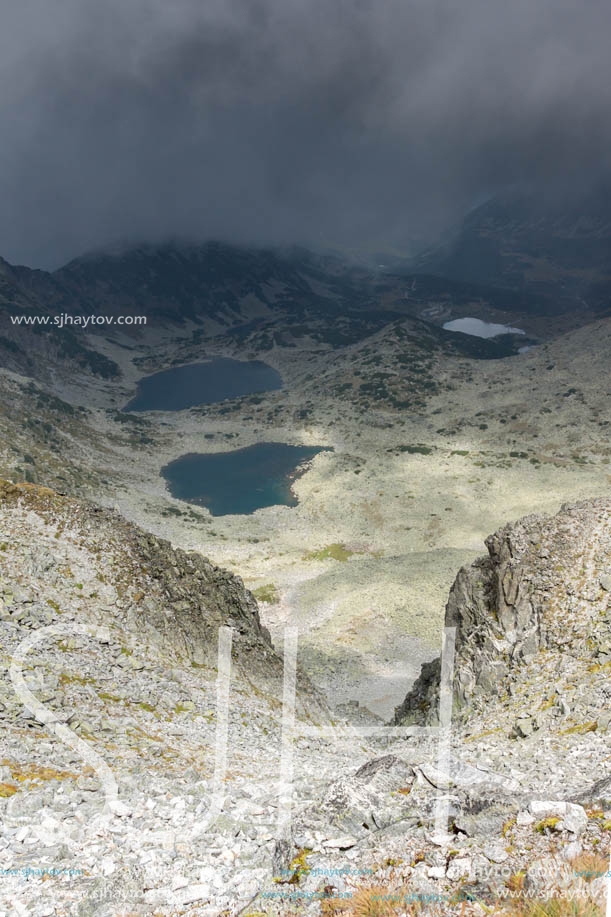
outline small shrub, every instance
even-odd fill
[[[551,832],[555,830],[557,825],[561,820],[558,816],[551,816],[540,821],[535,827],[535,830],[544,835],[547,831]]]
[[[433,453],[433,448],[422,444],[418,444],[414,445],[400,445],[397,450],[402,453],[415,454],[429,455]]]

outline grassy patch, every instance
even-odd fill
[[[253,591],[253,595],[257,601],[264,602],[270,604],[276,604],[279,599],[279,594],[275,584],[269,583],[259,587]]]
[[[587,723],[582,724],[578,724],[568,728],[559,733],[565,735],[574,734],[578,734],[582,735],[587,733],[597,731],[597,721],[592,721]]]
[[[338,543],[334,543],[324,547],[318,551],[314,551],[305,555],[304,560],[318,560],[333,559],[340,562],[346,562],[355,552],[347,548],[344,544]]]
[[[59,677],[59,683],[62,687],[67,684],[76,683],[83,685],[96,685],[95,679],[90,677],[62,672]]]
[[[64,780],[69,779],[76,780],[79,774],[69,771],[62,771],[52,768],[29,763],[29,764],[14,762],[4,758],[0,763],[5,766],[10,767],[12,778],[16,783],[24,783],[36,781]],[[10,783],[0,784],[0,796],[8,797],[17,792],[17,786]],[[2,790],[3,786],[5,789],[4,793]]]
[[[541,834],[545,834],[548,830],[551,831],[555,831],[557,824],[562,820],[556,816],[552,816],[542,820],[535,826],[535,830]]]

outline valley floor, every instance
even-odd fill
[[[122,366],[122,383],[56,381],[55,389],[68,403],[84,405],[83,412],[62,413],[61,402],[31,395],[20,376],[4,374],[6,397],[17,406],[13,414],[4,407],[7,436],[0,460],[1,472],[11,477],[19,462],[32,476],[116,507],[126,516],[180,546],[196,550],[240,575],[259,598],[263,618],[279,646],[286,626],[298,626],[302,661],[333,702],[361,701],[371,712],[388,720],[423,663],[438,654],[445,601],[457,569],[483,552],[483,538],[500,524],[530,512],[556,511],[563,502],[606,493],[611,481],[611,456],[607,356],[611,349],[611,326],[608,320],[580,329],[528,352],[502,360],[472,360],[435,355],[428,369],[438,387],[410,411],[374,398],[367,408],[357,400],[335,394],[338,385],[353,385],[375,357],[375,372],[384,371],[400,386],[401,335],[391,330],[337,351],[322,347],[250,349],[248,342],[230,351],[222,338],[205,349],[185,332],[127,349],[108,341],[95,343]],[[268,507],[250,515],[213,517],[204,509],[171,498],[159,473],[163,465],[185,453],[223,451],[262,441],[329,446],[335,451],[320,454],[294,486],[300,505]],[[175,413],[123,414],[120,409],[133,393],[138,377],[164,365],[200,360],[214,354],[262,359],[282,373],[286,386],[280,391]],[[29,410],[55,428],[55,442],[20,423]]]

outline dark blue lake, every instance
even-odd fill
[[[191,453],[183,456],[162,468],[161,474],[168,482],[173,497],[207,507],[214,516],[230,514],[249,514],[260,508],[279,504],[295,506],[298,502],[291,490],[291,483],[306,470],[304,463],[322,451],[326,451],[326,447],[297,446],[280,443],[261,443],[230,452],[204,454]]]
[[[139,381],[137,395],[125,406],[124,411],[178,411],[202,404],[210,404],[258,392],[276,390],[282,387],[282,378],[276,370],[261,361],[244,362],[226,358],[217,358],[209,362],[190,364],[170,369],[145,377]]]

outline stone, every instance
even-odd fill
[[[144,894],[144,900],[146,904],[154,906],[162,906],[167,904],[172,896],[172,892],[171,888],[155,888],[146,890]]]
[[[531,716],[519,718],[515,723],[514,730],[517,736],[522,738],[526,738],[532,734],[534,730],[534,724]]]
[[[579,835],[583,833],[588,824],[588,817],[586,812],[580,805],[568,803],[566,813],[562,820],[562,827],[566,830],[573,834]]]
[[[148,629],[164,615],[156,584],[156,549],[151,545],[147,562],[149,596],[134,601],[128,584],[116,605],[112,566],[102,524],[100,559],[91,554],[72,520],[69,529],[78,542],[55,538],[60,510],[54,509],[50,538],[59,571],[70,567],[84,587],[79,598],[79,621],[97,616],[110,624],[110,643],[78,638],[69,654],[54,641],[37,651],[42,678],[26,675],[36,695],[97,729],[99,751],[115,775],[127,814],[103,814],[104,791],[79,755],[24,720],[17,722],[15,703],[3,719],[3,760],[14,762],[56,770],[62,778],[20,783],[16,795],[0,799],[0,849],[4,862],[81,865],[91,874],[86,881],[23,883],[23,908],[38,917],[48,897],[62,913],[78,914],[79,896],[88,904],[79,917],[195,911],[202,914],[235,913],[261,888],[270,887],[273,856],[289,865],[301,849],[309,848],[308,866],[321,868],[377,866],[376,882],[387,886],[393,874],[437,895],[470,876],[477,896],[485,901],[505,876],[526,868],[531,857],[554,858],[561,875],[569,871],[572,856],[600,835],[599,819],[591,819],[584,838],[584,807],[611,810],[611,782],[604,777],[607,750],[602,725],[609,706],[608,680],[593,666],[594,628],[605,629],[607,597],[598,587],[598,571],[568,599],[561,593],[562,614],[556,624],[544,619],[545,592],[557,599],[550,579],[539,588],[537,577],[570,578],[566,563],[557,577],[555,547],[546,539],[547,564],[532,569],[519,524],[493,548],[487,564],[474,568],[481,581],[459,582],[452,611],[461,616],[457,656],[457,696],[469,697],[453,718],[450,781],[438,763],[439,736],[418,731],[386,739],[393,755],[377,739],[364,736],[336,743],[310,735],[296,740],[293,835],[284,848],[275,847],[279,809],[275,778],[280,735],[279,711],[269,707],[267,693],[238,689],[230,705],[231,760],[222,814],[204,835],[192,837],[192,827],[204,820],[212,793],[216,721],[215,670],[189,664],[198,657],[187,627],[193,615],[197,646],[215,654],[215,636],[199,618],[222,614],[224,597],[197,594],[218,575],[211,571],[203,581],[178,560],[161,572],[169,613],[156,650],[149,649]],[[42,580],[27,584],[27,615],[42,624],[46,588],[66,618],[74,589],[70,577],[58,576],[51,585]],[[562,729],[551,703],[557,690],[574,709],[574,723],[597,723],[597,731],[557,738]],[[531,830],[549,811],[551,787],[586,787],[583,793],[550,802],[559,811],[557,831],[547,836]],[[252,649],[242,615],[232,611],[236,656],[245,666]],[[8,654],[28,632],[22,621],[0,622]],[[439,787],[448,801],[452,835],[434,829]],[[508,741],[512,725],[530,713],[536,737],[523,742]],[[113,667],[123,645],[141,656],[145,667]],[[318,890],[323,877],[311,873],[298,883],[306,894]],[[138,580],[129,550],[121,548],[116,561]],[[0,672],[0,698],[13,697],[7,672]],[[545,649],[529,668],[525,658],[538,641]],[[131,633],[125,609],[137,608],[137,633]],[[575,542],[574,517],[569,515],[566,538]],[[282,681],[269,684],[269,696],[281,696]],[[16,577],[24,579],[18,558],[10,557]],[[346,875],[335,887],[353,889],[353,879]],[[525,530],[535,537],[542,522],[529,522]],[[14,800],[33,796],[33,811]],[[577,689],[587,672],[588,686],[582,697]],[[103,606],[90,597],[97,590],[104,593]],[[535,817],[527,800],[544,806]],[[243,673],[236,667],[233,676],[237,689]],[[505,573],[498,581],[497,551]],[[59,672],[78,676],[59,683]],[[127,888],[121,881],[126,870],[132,876]],[[104,570],[104,581],[94,579],[97,569]],[[179,894],[196,898],[182,905]],[[539,537],[532,542],[539,557]]]
[[[210,886],[206,883],[199,883],[186,886],[175,892],[173,898],[179,906],[185,906],[203,900],[207,900],[210,896]]]
[[[136,906],[143,896],[142,888],[144,883],[142,870],[138,867],[124,867],[117,875],[93,880],[85,896],[76,908],[76,917],[113,917],[123,909],[127,910]]]
[[[464,857],[458,857],[450,861],[446,871],[446,878],[451,881],[456,881],[469,876],[471,872],[471,859]]]
[[[410,806],[409,795],[416,776],[413,768],[406,762],[394,755],[387,755],[368,762],[350,776],[331,782],[321,802],[317,807],[317,812],[342,833],[358,837],[375,830],[383,828],[399,820]]]
[[[292,859],[293,845],[291,838],[280,838],[275,842],[272,860],[272,875],[276,877],[282,876],[289,868]]]
[[[562,847],[561,854],[564,859],[569,862],[581,855],[583,848],[579,841],[573,841]]]
[[[566,717],[571,713],[571,709],[565,698],[559,697],[558,701],[558,705],[561,715]]]
[[[455,835],[448,833],[443,833],[430,836],[428,839],[434,845],[442,848],[446,848],[453,844],[455,840]]]
[[[345,836],[327,839],[323,841],[323,846],[327,848],[344,850],[353,847],[358,841],[358,839],[349,835],[345,835]]]
[[[529,804],[529,811],[535,818],[562,817],[566,814],[567,808],[567,803],[563,800],[532,800]]]
[[[497,843],[490,843],[482,849],[485,857],[492,862],[499,864],[505,862],[508,858],[508,854],[504,847]]]
[[[599,716],[597,720],[597,731],[602,732],[608,731],[611,724],[611,710],[607,710],[602,712]]]
[[[533,800],[529,805],[529,809],[532,815],[539,819],[554,817],[561,818],[558,827],[575,834],[581,834],[588,825],[588,817],[584,809],[581,805],[560,800]]]
[[[131,808],[123,802],[118,799],[110,802],[109,807],[112,814],[118,817],[123,818],[130,816],[132,812]]]
[[[446,868],[443,866],[433,866],[428,868],[427,873],[427,877],[435,879],[441,879],[445,878],[446,874]]]
[[[171,886],[172,890],[175,891],[189,885],[189,879],[183,875],[176,875],[172,877]]]
[[[521,810],[516,817],[516,824],[521,827],[525,827],[534,824],[535,820],[535,817],[527,811]]]

